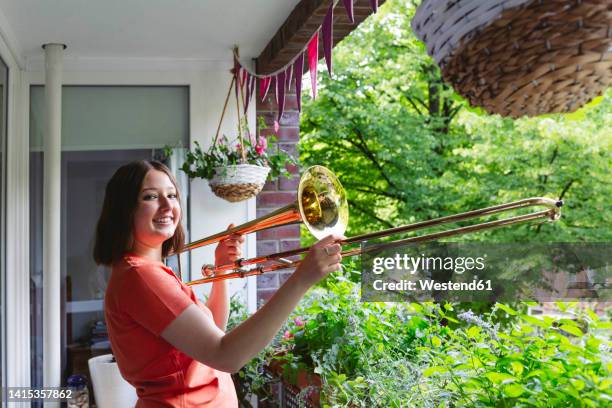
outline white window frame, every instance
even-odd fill
[[[9,69],[7,112],[6,181],[6,256],[5,303],[6,343],[5,348],[6,386],[30,386],[30,370],[29,325],[30,321],[29,304],[29,255],[28,251],[29,229],[28,201],[28,163],[22,161],[27,155],[27,140],[23,138],[24,111],[22,98],[23,92],[22,69],[23,63],[10,45],[5,40],[5,32],[0,38],[0,55]],[[15,407],[27,407],[29,403],[15,403]]]

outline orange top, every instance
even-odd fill
[[[238,407],[235,389],[230,374],[212,369],[186,355],[160,337],[160,333],[183,311],[191,304],[197,304],[212,320],[212,313],[206,306],[197,300],[192,290],[178,279],[171,270],[161,263],[129,254],[113,265],[105,297],[105,316],[114,355],[122,376],[135,387],[139,398],[136,408],[169,407]]]

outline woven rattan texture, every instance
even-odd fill
[[[429,52],[440,65],[444,79],[475,106],[481,106],[490,112],[514,117],[573,111],[601,93],[612,84],[612,0],[486,1],[488,2],[426,0],[419,9],[413,21],[413,27],[418,36],[426,42]]]
[[[268,175],[271,168],[248,164],[241,164],[215,168],[215,175],[209,182],[212,191],[217,196],[231,202],[236,202],[248,199],[256,195],[262,190]]]
[[[245,200],[255,196],[262,190],[264,184],[248,183],[243,184],[218,184],[210,186],[213,193],[219,197],[231,202],[237,202]]]

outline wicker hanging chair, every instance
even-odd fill
[[[412,21],[412,26],[418,38],[425,42],[428,52],[439,65],[444,79],[475,106],[481,106],[489,112],[514,117],[573,111],[600,94],[612,84],[612,0],[423,0]]]

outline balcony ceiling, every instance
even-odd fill
[[[41,45],[47,43],[63,43],[68,46],[66,58],[98,58],[119,59],[123,58],[222,61],[230,59],[232,45],[239,44],[242,59],[257,58],[300,0],[113,0],[0,0],[0,33],[9,44],[15,57],[23,64],[42,57]]]

